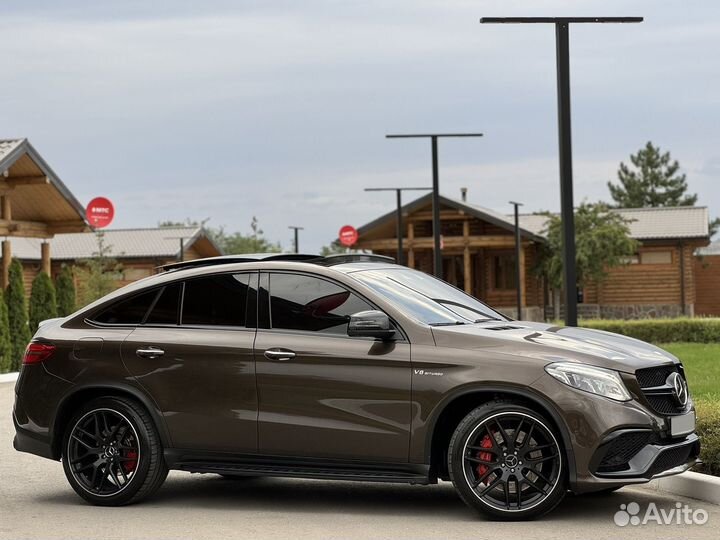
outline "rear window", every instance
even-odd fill
[[[107,324],[141,324],[145,316],[160,292],[158,288],[115,303],[93,318],[97,322]]]
[[[246,308],[248,297],[250,274],[220,274],[190,280],[185,283],[181,324],[186,325],[223,326],[246,327]]]
[[[159,297],[155,300],[150,312],[145,319],[144,324],[170,324],[174,325],[178,323],[179,307],[182,290],[182,284],[179,283],[167,286],[163,289]]]

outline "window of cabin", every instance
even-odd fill
[[[515,255],[512,253],[503,253],[492,257],[492,281],[494,289],[507,290],[516,288],[515,263]]]
[[[662,264],[672,264],[672,253],[669,249],[664,251],[652,251],[642,252],[640,255],[641,264],[647,265]]]

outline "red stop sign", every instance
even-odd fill
[[[350,247],[356,243],[358,239],[358,231],[353,227],[349,225],[345,225],[340,229],[339,234],[339,240],[342,245]]]
[[[114,208],[110,200],[104,197],[96,197],[86,206],[86,217],[90,225],[95,228],[102,228],[108,226],[111,222],[114,216]]]

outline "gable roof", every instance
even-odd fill
[[[720,239],[706,246],[699,248],[696,250],[695,254],[699,256],[715,256],[720,255]]]
[[[178,258],[180,254],[180,239],[183,239],[185,250],[198,241],[208,242],[212,252],[206,256],[219,255],[223,253],[201,227],[161,227],[159,228],[112,229],[102,231],[105,245],[110,248],[109,256],[120,259],[133,258],[154,258],[171,259]],[[75,233],[73,234],[59,234],[49,240],[51,260],[74,260],[91,258],[98,250],[96,233]],[[40,245],[43,240],[36,238],[16,237],[11,240],[13,257],[23,260],[39,260],[41,251]]]
[[[708,238],[709,234],[709,214],[707,207],[663,207],[628,209],[611,209],[630,221],[628,225],[631,237],[638,240],[679,239]],[[531,214],[520,215],[520,222],[521,226],[540,235],[545,226],[547,219],[545,215]]]
[[[12,206],[12,216],[14,221],[40,222],[48,224],[48,234],[89,230],[85,218],[85,209],[25,137],[15,139],[0,139],[0,181],[12,188],[8,193]],[[22,235],[22,231],[9,233],[13,236]]]
[[[491,209],[439,195],[439,200],[441,205],[459,210],[471,216],[510,231],[514,233],[514,218],[510,218]],[[396,220],[396,209],[358,228],[359,235],[367,234],[371,230]],[[402,215],[411,214],[432,203],[432,193],[428,193],[402,206]],[[540,242],[544,242],[545,238],[536,232],[525,227],[521,221],[520,226],[521,236]]]

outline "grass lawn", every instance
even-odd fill
[[[686,343],[659,344],[659,346],[678,357],[684,365],[691,393],[695,400],[705,400],[720,401],[720,344]]]

